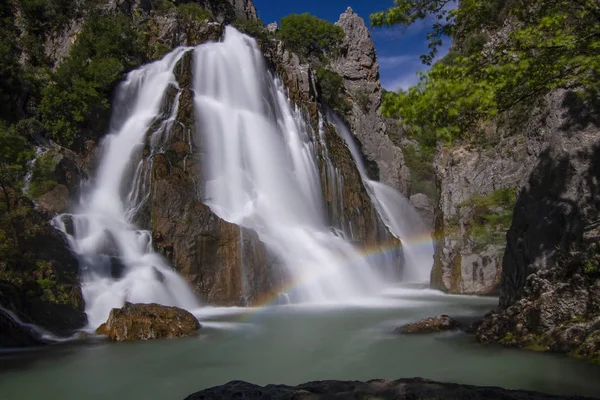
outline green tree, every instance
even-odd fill
[[[476,126],[518,105],[539,97],[556,87],[584,88],[583,92],[596,96],[600,87],[600,3],[594,0],[507,0],[503,1],[463,0],[457,9],[449,9],[450,0],[396,0],[395,7],[385,12],[371,15],[374,26],[388,26],[398,24],[405,27],[419,20],[433,18],[433,29],[428,35],[431,52],[423,57],[424,63],[431,63],[444,36],[454,36],[455,43],[449,55],[421,76],[419,84],[406,92],[386,95],[383,104],[384,114],[400,118],[408,131],[431,147],[439,140],[450,141],[472,134],[477,134]],[[503,33],[494,35],[494,41],[490,41],[490,33],[498,32],[504,23]]]
[[[336,53],[344,37],[344,33],[342,28],[327,21],[318,18],[307,13],[303,14],[292,14],[281,19],[281,26],[277,32],[277,36],[282,40],[295,52],[300,56],[304,58],[314,57],[321,58],[327,53]]]
[[[10,2],[2,2],[0,5],[0,83],[0,119],[13,121],[18,113],[17,106],[19,96],[21,88],[21,68],[18,60],[20,52],[16,45],[17,37],[16,28],[13,22],[11,6]]]
[[[95,115],[100,115],[109,109],[111,91],[125,72],[145,62],[145,46],[141,32],[126,16],[120,15],[116,17],[108,15],[89,20],[83,28],[67,59],[59,67],[52,77],[54,83],[43,88],[40,110],[48,135],[54,140],[65,145],[71,145],[87,121]]]

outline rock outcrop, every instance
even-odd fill
[[[435,166],[438,184],[438,196],[435,213],[435,234],[438,240],[432,277],[432,287],[451,293],[472,294],[499,294],[502,271],[506,234],[511,223],[516,196],[527,183],[547,149],[560,147],[576,140],[569,138],[579,134],[582,128],[570,103],[577,102],[575,93],[563,90],[557,90],[543,98],[525,115],[521,112],[510,113],[501,117],[497,125],[488,127],[485,142],[443,149],[436,157]]]
[[[600,178],[600,109],[584,107],[573,92],[557,91],[550,98],[554,105],[546,116],[547,126],[538,133],[545,136],[547,145],[539,155],[537,164],[517,200],[505,250],[502,267],[502,279],[499,311],[489,314],[476,333],[482,342],[498,342],[541,350],[568,352],[573,355],[600,361],[600,274],[599,270],[600,236],[600,190],[597,185]]]
[[[47,342],[41,337],[37,331],[30,326],[28,326],[17,320],[11,313],[4,309],[0,308],[0,347],[17,347],[38,346],[45,345]]]
[[[379,67],[374,47],[368,30],[363,19],[348,8],[346,12],[341,15],[337,24],[346,32],[341,52],[341,56],[332,62],[332,69],[343,77],[345,87],[352,105],[352,110],[348,120],[353,134],[361,145],[361,150],[367,162],[370,178],[377,180],[397,189],[406,196],[410,196],[410,173],[405,164],[401,149],[393,144],[386,132],[386,125],[378,111],[381,101],[382,90],[379,80]]]
[[[505,400],[583,400],[586,398],[576,396],[554,396],[541,393],[528,391],[510,390],[494,387],[481,387],[448,383],[441,383],[419,378],[412,379],[384,380],[371,380],[366,382],[326,381],[311,382],[296,386],[276,385],[268,385],[263,387],[245,382],[235,381],[219,386],[204,390],[188,396],[185,400],[210,400],[239,398],[256,400],[263,399],[275,400],[328,399],[350,399],[375,398],[405,400],[444,400],[449,399],[482,400],[486,399]]]
[[[192,53],[188,52],[176,68],[176,74],[180,85],[179,108],[176,112],[176,121],[166,142],[161,144],[160,153],[150,149],[146,162],[151,168],[151,189],[153,194],[146,205],[146,209],[139,218],[147,222],[138,221],[152,230],[153,244],[191,284],[202,300],[211,304],[244,306],[259,303],[264,297],[272,297],[281,280],[280,273],[275,270],[276,261],[268,252],[256,233],[227,222],[216,216],[204,202],[202,170],[202,136],[191,133],[196,125],[194,111],[192,89]],[[171,98],[165,101],[166,106],[172,104]],[[165,116],[171,112],[165,109]]]
[[[242,18],[250,20],[258,20],[256,8],[252,0],[228,0],[233,6],[235,10],[236,18]]]
[[[85,325],[87,320],[84,310],[84,302],[78,280],[78,261],[69,250],[67,241],[60,232],[49,225],[50,216],[34,209],[34,205],[27,199],[21,197],[12,203],[13,208],[18,209],[21,214],[17,216],[9,216],[19,232],[17,240],[13,242],[8,238],[4,238],[6,245],[15,246],[11,251],[3,251],[4,259],[0,260],[0,306],[14,313],[18,318],[26,323],[32,322],[56,335],[69,335],[72,331]]]
[[[434,222],[434,217],[435,205],[433,201],[426,195],[422,193],[418,193],[411,196],[409,200],[411,205],[413,206],[422,219],[428,229],[433,230]]]
[[[156,339],[185,337],[195,334],[201,327],[197,319],[190,312],[174,307],[169,307],[156,304],[134,304],[126,302],[122,308],[118,309],[112,309],[109,315],[107,322],[99,327],[96,332],[99,334],[108,336],[109,340],[119,342],[125,341],[148,340]]]
[[[426,318],[416,322],[407,324],[395,329],[394,332],[404,334],[422,334],[433,333],[456,330],[460,328],[460,323],[445,315],[440,315],[435,317]]]

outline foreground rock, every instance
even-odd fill
[[[268,385],[264,387],[240,381],[234,381],[224,385],[204,390],[188,396],[185,400],[235,399],[267,399],[271,400],[288,399],[357,399],[370,398],[424,400],[468,399],[473,400],[485,399],[504,400],[585,399],[577,396],[555,396],[529,391],[509,390],[493,387],[482,387],[445,383],[440,383],[420,378],[393,380],[373,380],[365,382],[324,381],[307,383],[293,387],[282,385]]]
[[[394,330],[395,333],[410,334],[421,334],[432,333],[456,330],[460,328],[460,323],[445,315],[441,315],[439,316],[426,318],[414,323],[410,323],[402,326]]]
[[[195,317],[187,311],[174,307],[169,307],[156,304],[139,304],[125,303],[124,307],[120,309],[112,309],[109,315],[107,322],[103,324],[97,329],[97,333],[105,335],[112,341],[128,341],[183,337],[189,336],[197,332],[201,326]]]

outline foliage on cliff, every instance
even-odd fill
[[[276,35],[282,40],[295,52],[300,56],[304,58],[308,58],[313,57],[322,58],[327,54],[336,52],[344,37],[344,33],[342,28],[327,21],[318,18],[307,13],[302,14],[292,14],[281,19],[281,26]]]
[[[70,145],[80,132],[82,125],[93,116],[109,109],[111,91],[124,72],[144,62],[144,51],[142,37],[134,24],[123,15],[117,16],[102,16],[88,21],[84,26],[67,59],[61,64],[52,77],[52,82],[42,90],[42,99],[40,105],[40,112],[49,136],[59,143]]]
[[[518,0],[502,1],[466,0],[461,2],[459,8],[451,9],[452,0],[397,0],[394,7],[384,12],[371,15],[373,26],[401,25],[406,27],[420,20],[434,19],[432,31],[428,34],[430,53],[422,56],[424,63],[431,64],[444,37],[453,35],[455,42],[452,51],[426,73],[422,74],[419,84],[405,92],[386,95],[382,109],[386,115],[400,118],[408,131],[427,146],[434,146],[439,140],[451,142],[477,132],[477,126],[516,106],[540,97],[556,87],[583,88],[582,95],[597,96],[600,88],[600,3],[594,0]]]

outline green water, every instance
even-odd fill
[[[0,355],[0,399],[145,399],[182,399],[193,392],[233,380],[244,380],[259,384],[277,383],[294,384],[324,379],[363,380],[379,378],[423,377],[441,381],[543,391],[549,393],[600,396],[600,368],[568,357],[476,344],[471,336],[461,333],[409,336],[398,336],[390,333],[395,326],[424,317],[445,313],[466,321],[483,314],[495,305],[496,299],[455,296],[445,296],[429,291],[397,290],[379,298],[357,302],[355,306],[284,307],[256,310],[234,309],[205,309],[197,313],[204,326],[199,336],[193,338],[137,343],[112,344],[100,341],[90,343],[55,346],[50,349]]]

